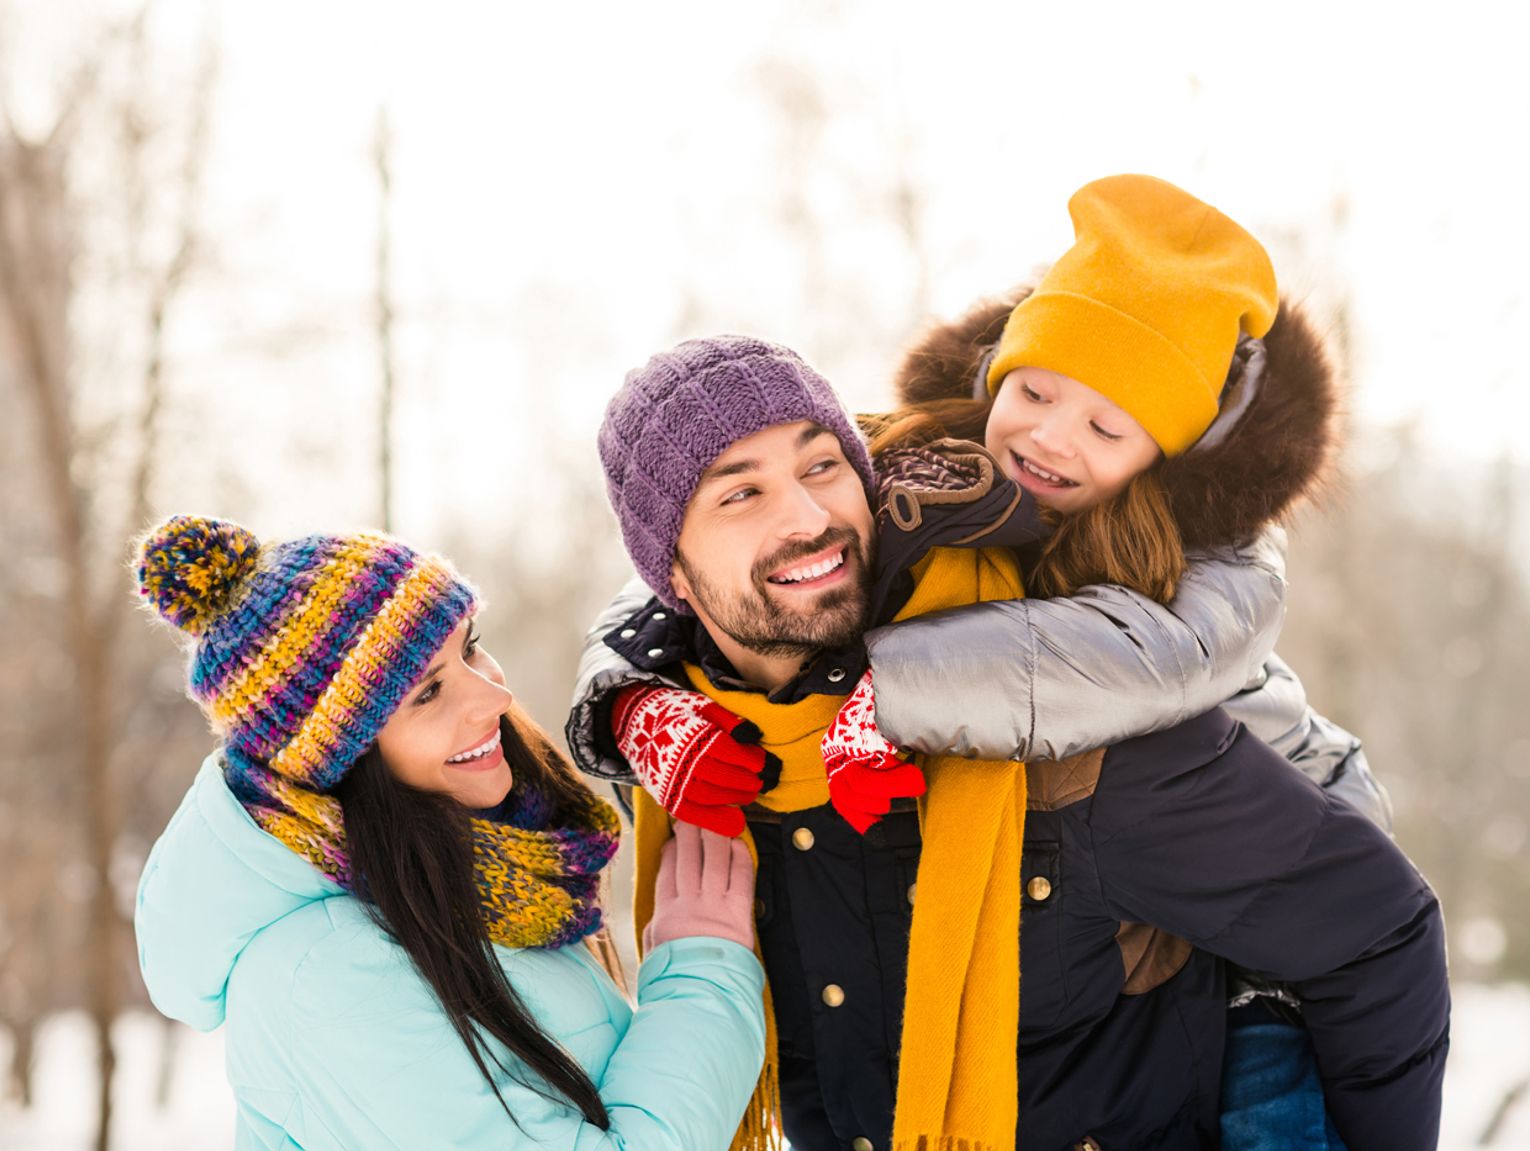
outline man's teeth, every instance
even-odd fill
[[[845,561],[846,552],[842,551],[832,557],[806,567],[794,569],[773,577],[771,582],[782,583],[796,583],[819,578],[840,567]]]
[[[1025,458],[1016,456],[1023,469],[1048,482],[1072,486],[1073,482],[1063,477],[1039,468]]]
[[[456,756],[450,758],[445,762],[452,763],[463,763],[482,758],[490,754],[500,746],[500,734],[497,730],[492,737],[483,744],[476,748]]]

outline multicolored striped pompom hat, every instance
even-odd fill
[[[188,693],[200,703],[224,743],[229,786],[247,802],[275,798],[286,806],[329,791],[368,747],[451,633],[475,610],[476,592],[444,558],[416,551],[383,534],[313,535],[286,542],[263,544],[247,529],[230,521],[176,515],[141,538],[137,572],[139,591],[164,619],[192,636]]]
[[[224,779],[257,824],[347,890],[357,889],[345,838],[343,808],[331,791],[366,750],[456,628],[476,609],[476,592],[447,561],[380,534],[320,535],[265,545],[245,528],[227,521],[178,515],[152,530],[140,540],[137,575],[140,592],[162,617],[192,637],[188,687],[223,740]],[[615,811],[590,793],[569,802],[554,826],[552,804],[533,781],[518,781],[500,815],[471,817],[475,872],[486,931],[493,942],[509,947],[564,946],[600,928],[600,873],[616,852],[620,827]]]

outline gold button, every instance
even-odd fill
[[[1052,891],[1052,886],[1049,880],[1043,876],[1034,876],[1027,886],[1027,891],[1031,898],[1037,901],[1045,901],[1050,895]]]
[[[762,917],[766,911],[766,906],[764,900],[757,898],[754,905],[754,909],[756,917]]]
[[[1087,1136],[1082,1140],[1075,1144],[1074,1151],[1102,1151],[1100,1144],[1093,1137]]]
[[[851,1146],[853,1151],[874,1151],[874,1144],[867,1138],[863,1136],[853,1139]]]
[[[842,988],[836,984],[828,984],[822,992],[822,1001],[832,1009],[842,1005],[845,999],[845,994]]]
[[[805,852],[811,850],[815,842],[815,836],[809,828],[802,827],[793,832],[792,841],[797,849]]]
[[[913,905],[915,901],[917,883],[910,884],[907,890],[907,900],[910,905]]]

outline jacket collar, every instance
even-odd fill
[[[685,662],[696,664],[716,687],[732,690],[758,691],[743,680],[706,628],[695,617],[672,610],[655,597],[603,638],[606,645],[640,670],[665,673],[676,679],[676,665]],[[868,665],[863,645],[858,642],[846,647],[822,651],[805,664],[796,678],[769,695],[772,703],[794,703],[813,694],[845,695],[857,684]]]

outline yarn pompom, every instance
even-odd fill
[[[197,635],[229,605],[242,581],[256,568],[260,542],[249,530],[233,522],[192,516],[175,516],[150,531],[140,541],[137,574],[140,595],[150,602],[159,615],[187,633]]]

